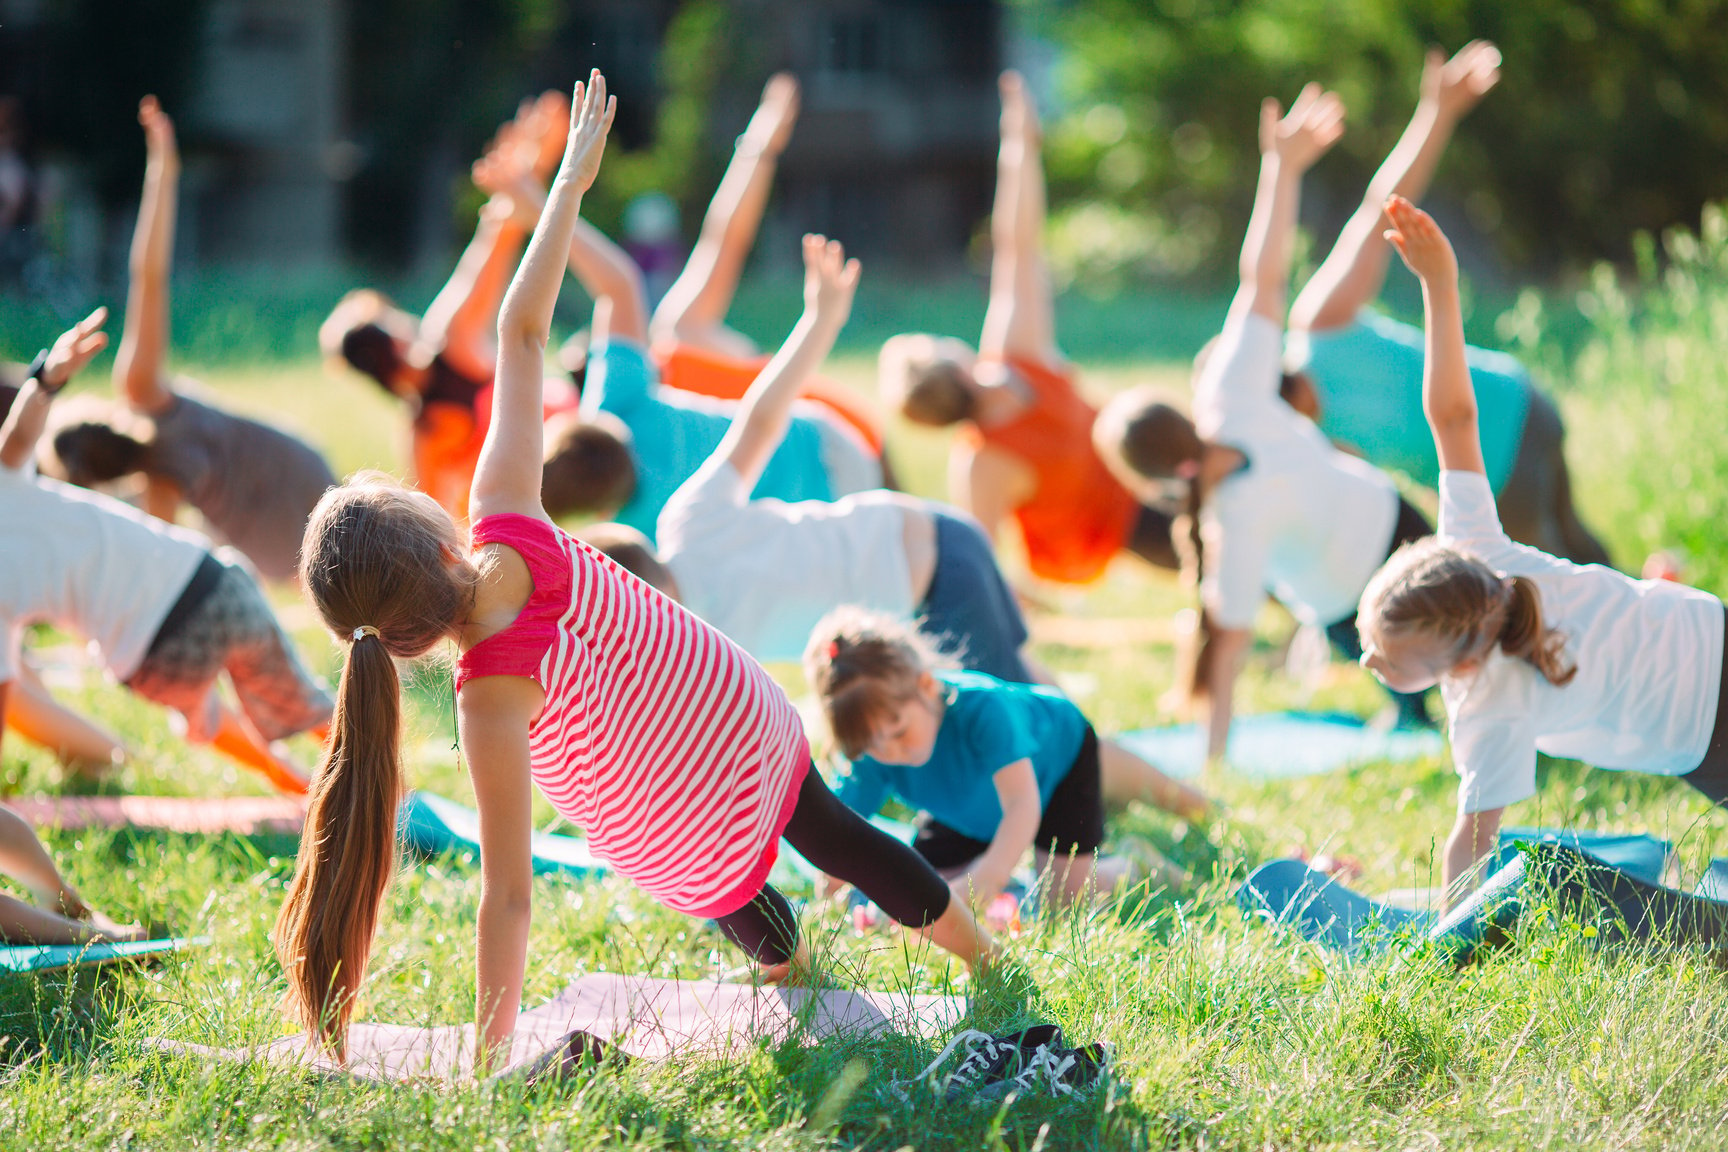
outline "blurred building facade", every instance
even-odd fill
[[[180,6],[195,37],[172,111],[187,145],[178,259],[190,265],[304,267],[363,260],[388,267],[447,267],[461,238],[462,179],[487,117],[502,118],[518,97],[597,64],[631,97],[617,129],[624,148],[647,142],[665,89],[660,50],[680,0],[545,0],[543,21],[556,32],[512,57],[463,34],[463,4],[432,4],[445,21],[401,22],[401,37],[424,36],[429,43],[380,61],[376,30],[388,14],[418,10],[404,0],[187,0]],[[724,0],[731,45],[743,47],[720,68],[707,111],[708,157],[716,174],[770,72],[789,68],[803,81],[803,111],[793,145],[784,158],[765,236],[777,242],[814,228],[844,237],[857,253],[880,261],[933,272],[958,268],[992,193],[996,131],[995,76],[1004,57],[1001,6],[988,0]],[[56,0],[0,0],[0,96],[17,90],[27,114],[61,131],[33,151],[55,244],[111,277],[122,264],[140,172],[137,139],[127,139],[129,175],[111,160],[106,179],[86,159],[76,123],[40,113],[63,98],[51,59]],[[117,137],[125,131],[123,97],[134,102],[152,80],[141,63],[135,95],[116,75],[102,126]]]

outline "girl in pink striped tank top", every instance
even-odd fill
[[[855,883],[897,919],[976,965],[991,947],[966,906],[916,853],[849,812],[813,771],[798,714],[763,669],[717,631],[552,524],[540,504],[542,444],[541,369],[548,331],[583,194],[596,176],[613,109],[598,71],[576,88],[565,158],[501,311],[493,416],[471,489],[472,539],[465,548],[450,517],[428,497],[365,474],[328,493],[313,514],[302,553],[302,580],[328,627],[350,641],[330,743],[313,785],[302,851],[274,936],[296,1016],[340,1054],[388,879],[399,797],[399,683],[392,657],[417,658],[448,636],[458,641],[457,716],[479,806],[481,854],[476,1021],[482,1059],[508,1051],[523,983],[531,900],[531,784],[585,831],[596,854],[671,908],[718,920],[724,933],[780,980],[806,964],[791,907],[766,881],[782,836],[825,871]],[[807,315],[767,372],[796,367],[844,321],[857,273],[835,245],[807,240]]]

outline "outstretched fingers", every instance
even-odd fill
[[[173,122],[154,95],[147,95],[140,100],[138,120],[145,133],[146,144],[149,155],[154,158],[174,156],[178,150]]]
[[[1449,241],[1432,218],[1406,198],[1395,194],[1387,199],[1385,212],[1393,227],[1383,233],[1412,271],[1424,280],[1456,274],[1456,259]]]
[[[806,276],[806,306],[822,315],[844,317],[849,311],[851,302],[861,275],[861,266],[857,258],[847,259],[842,243],[817,234],[805,234],[802,245]]]
[[[584,192],[590,187],[597,175],[605,143],[615,112],[615,98],[608,96],[605,78],[598,69],[593,69],[586,84],[578,82],[575,86],[572,102],[569,133],[560,176],[571,178]]]

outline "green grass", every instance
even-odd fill
[[[762,1046],[732,1064],[689,1058],[534,1091],[515,1085],[375,1087],[160,1056],[141,1043],[147,1036],[232,1046],[283,1035],[282,980],[266,937],[291,869],[290,845],[144,834],[51,835],[56,856],[90,898],[108,910],[212,937],[211,946],[143,972],[0,980],[0,1146],[11,1148],[1194,1148],[1718,1148],[1728,1141],[1728,979],[1699,954],[1664,948],[1602,950],[1565,914],[1526,918],[1510,945],[1460,973],[1421,957],[1354,964],[1244,922],[1232,903],[1235,885],[1257,863],[1295,848],[1346,853],[1362,861],[1366,891],[1433,884],[1455,785],[1448,764],[1437,761],[1270,784],[1227,778],[1217,787],[1230,815],[1212,829],[1188,828],[1140,807],[1113,819],[1112,837],[1143,836],[1195,871],[1194,886],[1178,893],[1140,892],[1089,914],[1047,918],[1013,944],[1004,974],[974,984],[941,958],[816,917],[807,920],[834,971],[870,987],[973,993],[978,1025],[1003,1029],[1037,1017],[1059,1022],[1077,1042],[1108,1040],[1118,1049],[1118,1077],[1108,1090],[1073,1105],[1031,1099],[989,1109],[896,1103],[877,1088],[927,1063],[936,1045],[903,1038]],[[1701,583],[1718,591],[1727,551],[1709,529],[1728,488],[1714,430],[1728,392],[1718,360],[1728,288],[1717,247],[1688,264],[1694,285],[1603,317],[1577,357],[1547,365],[1562,380],[1584,506],[1628,561],[1657,544],[1682,543]],[[574,975],[601,970],[701,978],[736,962],[715,930],[661,909],[620,881],[585,884],[538,881],[525,1002],[543,1000]],[[450,862],[403,866],[388,899],[361,1015],[373,1020],[458,1024],[471,1014],[477,874]],[[1510,812],[1510,821],[1652,832],[1678,840],[1687,877],[1728,846],[1728,819],[1673,782],[1544,762],[1538,795]],[[276,414],[309,433],[344,471],[399,459],[399,418],[373,389],[297,362],[206,374],[237,408]],[[55,682],[69,699],[121,730],[142,753],[110,786],[147,793],[262,792],[256,780],[173,738],[161,713],[85,675],[63,670]],[[1169,645],[1132,640],[1109,647],[1040,646],[1105,733],[1163,721],[1156,702],[1173,677]],[[1370,713],[1381,699],[1357,669],[1335,665],[1320,685],[1299,687],[1277,668],[1288,621],[1268,608],[1241,694],[1243,711],[1307,705]],[[470,793],[453,749],[448,680],[431,668],[411,682],[407,745],[411,783],[465,799]],[[1094,589],[1051,593],[1061,614],[1112,619],[1166,617],[1186,602],[1173,582],[1123,561]],[[0,790],[28,793],[72,788],[47,756],[8,740]],[[900,469],[916,491],[940,492],[942,438],[894,429]],[[1150,378],[1181,386],[1180,361],[1098,357],[1087,377],[1100,390]],[[303,604],[279,598],[308,659],[331,673],[339,656]],[[872,365],[853,353],[833,371],[865,388]],[[799,694],[795,669],[774,669]]]

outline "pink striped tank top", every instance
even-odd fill
[[[714,918],[735,911],[759,893],[776,858],[779,838],[789,820],[811,758],[799,716],[781,689],[757,663],[718,631],[580,541],[542,520],[512,513],[484,517],[472,526],[472,546],[503,543],[523,556],[535,589],[513,624],[464,652],[455,669],[457,690],[472,677],[502,675],[531,677],[545,691],[545,704],[530,733],[532,779],[556,810],[583,829],[595,854],[667,906],[689,914]]]

